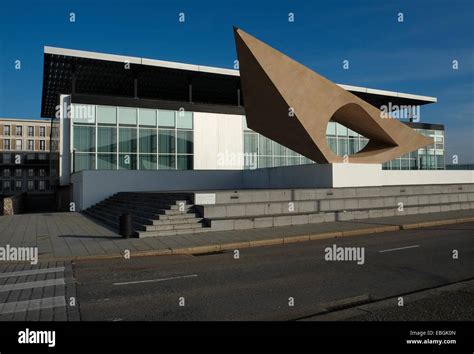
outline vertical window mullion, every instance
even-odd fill
[[[93,169],[97,170],[98,164],[98,120],[96,117],[95,122],[95,159],[95,164],[94,162],[95,168]],[[95,112],[95,116],[97,117],[97,112]],[[94,109],[96,110],[96,106],[93,107],[95,107]]]
[[[175,111],[175,126],[174,128],[175,132],[174,141],[175,149],[174,153],[175,161],[175,170],[177,170],[178,159],[177,142],[177,137],[178,139],[177,132],[177,124],[180,111]]]
[[[119,159],[120,157],[119,152],[120,154],[120,144],[119,125],[119,111],[117,106],[115,107],[116,113],[116,134],[117,138],[116,157],[116,170],[119,170],[120,163]]]
[[[156,131],[156,170],[160,169],[159,168],[159,110],[155,110],[156,120],[155,133]]]
[[[139,110],[137,107],[136,110],[137,121],[136,130],[136,161],[137,165],[135,169],[140,170],[140,131],[139,127],[140,123]]]

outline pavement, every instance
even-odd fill
[[[451,284],[468,282],[474,280],[474,223],[453,224],[448,228],[436,227],[386,232],[376,235],[368,235],[243,249],[239,250],[238,257],[234,251],[197,255],[176,255],[164,257],[133,257],[125,259],[79,260],[73,263],[82,320],[130,321],[139,320],[307,320],[319,315],[333,313],[343,308],[357,308],[352,317],[359,316],[358,320],[385,319],[401,319],[474,320],[472,310],[461,312],[462,308],[474,308],[472,292],[461,291],[450,300],[448,296],[441,295],[429,304],[420,306],[410,297],[415,293]],[[364,263],[346,260],[326,260],[326,250],[335,244],[339,247],[358,247],[364,249]],[[384,304],[383,313],[367,310],[363,306],[373,304]],[[403,311],[398,308],[398,296],[403,296],[405,300]],[[453,250],[458,250],[458,258],[453,257]],[[446,307],[433,312],[437,305]],[[426,311],[433,311],[429,317]]]
[[[126,254],[134,256],[206,253],[260,246],[283,244],[329,238],[352,236],[440,225],[449,225],[474,221],[474,210],[459,211],[368,219],[348,222],[344,221],[247,230],[212,232],[197,234],[130,239],[123,239],[115,231],[80,213],[59,213],[25,214],[10,216],[0,216],[0,245],[7,245],[19,247],[38,247],[40,262],[59,261],[67,261],[80,259],[122,257]]]
[[[330,312],[306,318],[304,320],[317,321],[339,321],[343,320],[348,321],[474,321],[474,280],[469,280],[404,295],[400,294],[395,297],[345,309],[343,310]],[[402,297],[404,303],[399,303]]]
[[[0,321],[79,321],[79,308],[77,301],[71,262],[53,262],[32,265],[21,263],[0,264]]]

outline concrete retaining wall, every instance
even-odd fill
[[[388,170],[381,171],[382,181],[382,185],[421,185],[444,184],[453,184],[474,183],[474,171],[468,170],[415,170],[417,171],[406,170],[400,171]]]
[[[151,191],[203,191],[261,189],[279,189],[328,188],[418,185],[453,184],[474,183],[474,171],[439,170],[435,171],[383,171],[380,165],[366,164],[341,164],[323,165],[312,164],[306,165],[249,170],[195,170],[175,171],[97,170],[89,170],[75,173],[70,177],[73,185],[73,200],[76,204],[76,210],[85,209],[118,192]]]
[[[76,210],[83,210],[118,192],[145,191],[178,191],[211,190],[243,188],[242,170],[222,170],[218,171],[210,170],[189,170],[179,171],[175,170],[163,171],[109,170],[87,170],[72,174],[71,179],[73,186],[73,201],[76,205]]]

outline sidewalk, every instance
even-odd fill
[[[321,313],[299,319],[305,321],[415,321],[474,321],[474,308],[472,305],[474,298],[474,280],[467,280],[407,294],[401,294],[397,296],[381,300],[373,299],[368,303],[360,305],[356,305],[340,310],[333,311],[326,309],[322,309]],[[404,301],[404,305],[399,307],[399,300],[401,296]]]
[[[474,210],[459,211],[368,219],[348,222],[342,221],[326,223],[232,231],[212,232],[173,236],[154,237],[139,239],[123,239],[114,231],[79,213],[56,213],[28,214],[9,216],[0,216],[0,246],[32,247],[37,245],[40,262],[51,261],[107,257],[122,257],[125,250],[130,250],[131,256],[144,255],[191,254],[214,252],[223,250],[289,243],[336,237],[352,236],[405,229],[474,221]]]

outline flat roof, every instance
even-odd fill
[[[46,123],[50,122],[50,119],[48,118],[8,118],[4,118],[0,117],[0,123],[3,122],[25,122],[42,123]]]
[[[102,53],[98,52],[87,51],[45,46],[44,51],[45,54],[51,54],[60,55],[83,58],[100,60],[124,63],[128,62],[132,64],[146,65],[160,67],[182,70],[219,74],[226,75],[239,76],[239,71],[237,70],[215,67],[183,63],[136,57]]]
[[[54,117],[54,107],[59,103],[59,95],[72,93],[72,77],[76,80],[76,92],[84,94],[125,96],[130,97],[138,89],[133,87],[135,78],[139,80],[138,94],[140,98],[168,100],[187,100],[188,92],[188,83],[192,81],[193,87],[193,100],[211,104],[236,105],[243,102],[236,99],[237,91],[240,86],[240,76],[238,70],[168,61],[79,50],[44,46],[44,64],[42,110],[41,115],[47,117]],[[390,101],[394,104],[419,105],[438,102],[436,97],[425,96],[342,84],[337,85],[378,107]],[[129,63],[133,69],[125,73],[123,69],[123,63]]]

